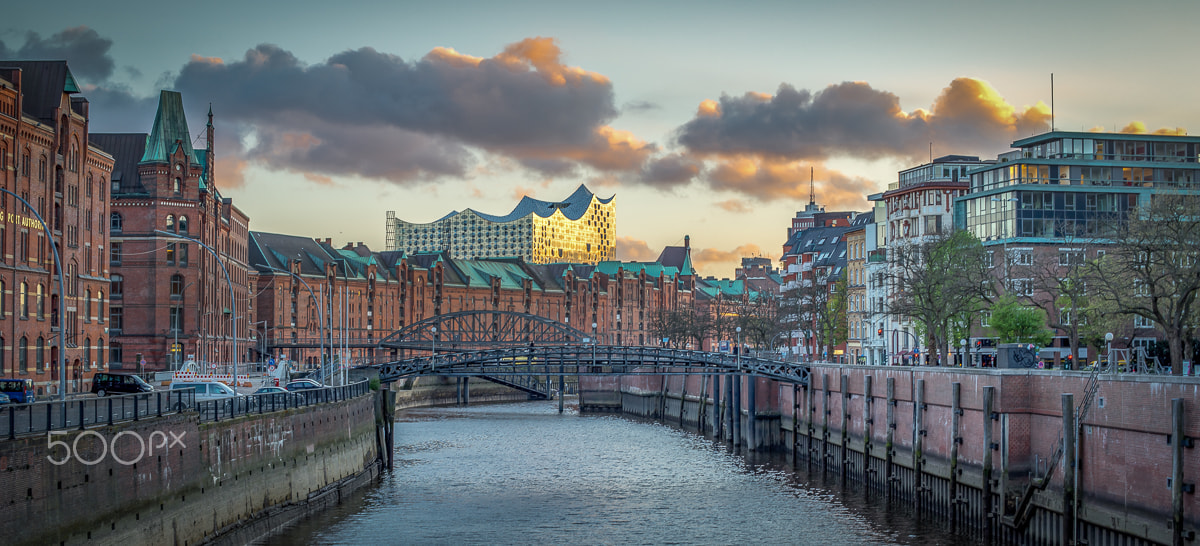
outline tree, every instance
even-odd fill
[[[1119,312],[1153,322],[1155,328],[1162,333],[1169,348],[1172,373],[1181,375],[1186,354],[1191,353],[1190,339],[1196,325],[1196,301],[1200,291],[1200,196],[1178,193],[1159,193],[1150,196],[1150,203],[1131,209],[1125,221],[1110,224],[1112,249],[1093,264],[1091,271],[1096,297],[1114,306]]]
[[[845,343],[848,338],[848,321],[847,317],[848,301],[848,289],[847,274],[844,270],[829,291],[825,304],[825,312],[819,315],[819,329],[822,333],[822,338],[824,342],[825,354],[831,355],[835,346]]]
[[[999,298],[991,309],[990,327],[994,330],[1000,343],[1031,343],[1043,347],[1049,344],[1053,339],[1053,332],[1045,327],[1046,321],[1046,312],[1040,308],[1023,306],[1012,295],[1006,295]]]
[[[1031,266],[1013,265],[1022,273],[1032,279],[1033,294],[1022,298],[1043,310],[1047,318],[1047,325],[1066,334],[1071,358],[1078,363],[1080,356],[1079,351],[1085,318],[1085,312],[1088,307],[1087,291],[1089,271],[1089,253],[1093,253],[1095,245],[1074,237],[1075,223],[1064,221],[1058,224],[1056,231],[1067,234],[1061,247],[1057,249],[1057,254],[1047,253],[1036,257]]]
[[[889,249],[888,279],[894,286],[893,296],[888,304],[888,314],[914,319],[930,340],[931,351],[948,360],[954,349],[950,344],[953,332],[958,331],[983,309],[994,293],[983,246],[973,234],[965,230],[957,230],[946,236],[928,239],[923,242],[897,246]]]

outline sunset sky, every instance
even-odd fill
[[[705,275],[729,277],[740,256],[779,256],[790,218],[808,202],[810,168],[815,169],[816,201],[833,209],[867,210],[866,195],[883,189],[903,169],[947,153],[996,157],[1015,139],[1049,130],[1052,72],[1056,128],[1068,130],[1184,131],[1200,127],[1195,20],[1200,19],[1200,2],[702,2],[521,2],[226,2],[195,3],[63,1],[9,4],[0,20],[0,59],[66,59],[91,103],[92,132],[149,132],[159,88],[182,91],[192,133],[202,140],[207,107],[215,113],[218,188],[251,218],[251,229],[368,244],[382,251],[386,210],[407,221],[427,222],[464,208],[505,215],[524,194],[549,201],[567,197],[581,182],[603,197],[616,194],[619,258],[646,261],[690,234],[696,263]]]

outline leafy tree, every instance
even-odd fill
[[[994,330],[1000,343],[1031,343],[1041,346],[1047,346],[1053,339],[1053,332],[1045,327],[1046,321],[1046,312],[1040,308],[1023,306],[1012,295],[1006,295],[999,298],[991,309],[990,327]]]
[[[845,343],[848,338],[848,321],[847,314],[849,294],[848,287],[847,272],[843,271],[838,280],[834,283],[825,303],[825,312],[819,316],[820,326],[824,343],[825,354],[832,355],[835,346]]]
[[[1020,276],[1032,279],[1033,287],[1032,295],[1020,297],[1044,311],[1047,317],[1047,325],[1064,333],[1067,339],[1072,359],[1078,362],[1080,357],[1079,350],[1083,336],[1086,311],[1089,304],[1087,293],[1089,270],[1089,256],[1094,256],[1096,244],[1072,236],[1076,228],[1073,222],[1062,221],[1056,226],[1059,233],[1068,233],[1060,249],[1051,249],[1036,257],[1030,266],[1012,265],[1015,269],[1012,276]]]

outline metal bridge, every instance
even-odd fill
[[[581,375],[685,375],[727,373],[751,374],[789,383],[808,385],[809,381],[808,365],[732,354],[654,347],[571,344],[573,345],[517,347],[427,355],[373,365],[379,369],[381,381],[388,382],[412,376],[429,375],[452,376],[476,376]]]

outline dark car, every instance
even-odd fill
[[[107,396],[111,394],[123,394],[153,392],[154,388],[136,375],[132,374],[106,373],[97,373],[93,375],[91,392],[101,397]]]
[[[285,386],[286,390],[294,392],[299,390],[318,389],[325,387],[314,380],[306,379],[301,379],[299,380],[295,380],[290,382]]]

